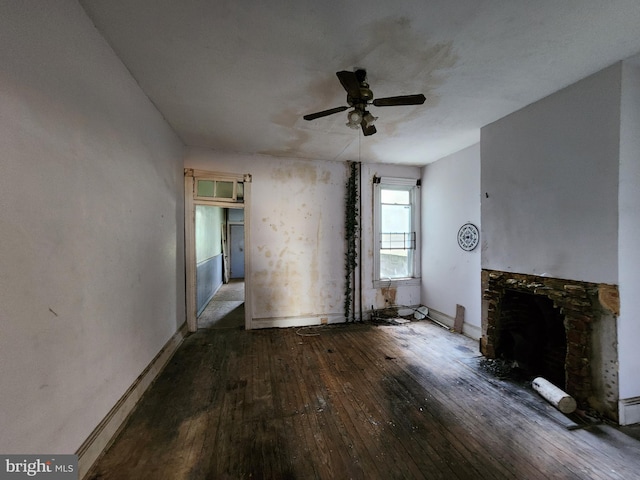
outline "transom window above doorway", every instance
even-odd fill
[[[186,185],[193,195],[194,201],[237,203],[243,204],[245,200],[245,185],[251,182],[251,174],[240,174],[240,175],[185,169],[185,178],[191,178],[190,182]]]
[[[195,178],[195,199],[212,200],[216,200],[234,202],[243,202],[244,198],[244,183],[236,180],[226,180],[199,178]]]

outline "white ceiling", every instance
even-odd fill
[[[305,158],[423,165],[478,142],[481,127],[613,63],[640,52],[640,0],[632,0],[328,0],[80,0],[83,7],[144,90],[187,145],[224,151]],[[334,72],[364,67],[375,97],[424,93],[428,99],[423,106],[371,107],[379,133],[368,137],[346,126],[346,112],[308,122],[302,115],[346,104],[346,95]]]

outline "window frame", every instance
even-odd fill
[[[234,176],[226,175],[196,175],[194,177],[194,182],[193,189],[194,199],[198,201],[211,201],[231,203],[244,203],[244,182],[242,177],[238,178]],[[214,182],[214,196],[198,195],[198,185],[200,181]],[[215,192],[217,187],[217,183],[232,183],[232,196],[215,196]]]
[[[421,262],[420,199],[420,180],[413,178],[383,177],[374,177],[373,184],[373,248],[374,252],[373,271],[373,282],[374,288],[387,287],[391,285],[421,285]],[[386,278],[380,278],[381,223],[381,191],[385,187],[390,187],[397,189],[409,191],[411,210],[411,228],[415,235],[415,247],[413,255],[413,276],[392,279]]]

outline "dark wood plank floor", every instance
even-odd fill
[[[352,325],[247,332],[242,330],[201,330],[187,338],[170,363],[143,399],[117,440],[89,473],[91,479],[458,479],[640,479],[640,442],[605,424],[570,430],[573,423],[528,389],[494,378],[480,368],[477,343],[426,321],[399,326]]]

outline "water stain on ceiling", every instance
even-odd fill
[[[436,90],[446,79],[446,70],[454,66],[457,58],[451,42],[431,43],[412,27],[412,21],[406,17],[390,17],[373,21],[362,29],[361,36],[363,45],[358,52],[349,52],[346,56],[352,59],[350,65],[336,62],[326,74],[319,74],[309,82],[304,92],[310,99],[309,111],[301,111],[292,107],[287,107],[271,116],[271,121],[276,125],[287,128],[289,137],[281,148],[265,150],[259,153],[275,156],[289,157],[302,155],[306,158],[314,158],[318,153],[313,150],[312,140],[331,141],[337,147],[330,159],[335,160],[355,159],[354,154],[362,157],[362,140],[351,130],[346,125],[346,111],[329,116],[314,120],[312,126],[301,118],[304,114],[347,105],[346,94],[334,71],[362,68],[368,71],[367,80],[376,98],[423,93],[426,97],[425,104],[417,106],[369,107],[370,112],[378,118],[376,125],[378,133],[366,139],[366,159],[376,155],[370,145],[380,142],[380,137],[401,135],[402,124],[421,118],[425,109],[433,108],[438,105],[439,99]]]
[[[563,2],[531,2],[458,0],[425,2],[413,0],[354,2],[341,0],[252,2],[251,8],[234,0],[167,0],[160,2],[153,0],[79,0],[82,7],[143,90],[186,144],[226,152],[312,159],[345,160],[423,165],[478,142],[480,128],[591,74],[640,52],[640,36],[636,35],[640,17],[640,2],[625,0],[574,0]],[[372,108],[378,133],[367,138],[345,126],[345,112],[306,123],[302,115],[346,104],[346,96],[334,72],[365,67],[375,97],[422,93],[428,98],[423,106]]]

